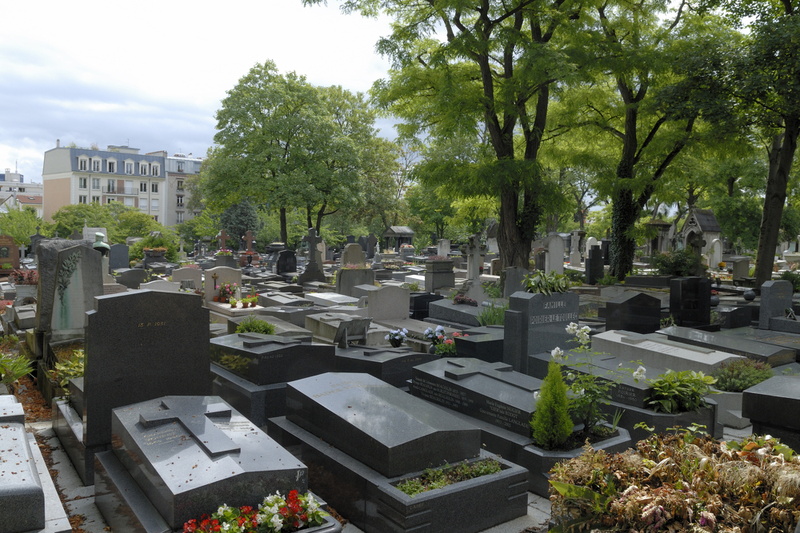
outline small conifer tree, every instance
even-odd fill
[[[535,444],[545,449],[554,449],[564,444],[572,433],[573,425],[569,412],[567,393],[567,386],[563,380],[560,364],[550,360],[547,374],[540,389],[535,411],[531,420],[531,425]]]

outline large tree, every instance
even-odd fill
[[[403,135],[424,137],[434,143],[459,138],[470,144],[486,144],[491,158],[471,161],[450,160],[441,174],[458,183],[460,193],[492,194],[500,199],[499,243],[501,261],[506,266],[528,267],[531,241],[535,234],[540,215],[537,161],[542,147],[552,84],[574,69],[572,61],[555,40],[561,25],[578,18],[580,3],[564,0],[510,0],[506,2],[479,0],[471,3],[460,0],[423,1],[407,0],[346,0],[344,8],[372,15],[382,12],[394,18],[393,33],[378,44],[379,50],[393,59],[394,67],[388,79],[376,84],[375,93],[391,112],[406,122],[398,128]],[[323,0],[304,0],[304,4],[316,4]]]

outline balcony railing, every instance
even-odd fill
[[[102,189],[104,193],[112,195],[139,195],[139,187],[106,187]]]

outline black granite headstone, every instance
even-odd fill
[[[633,331],[639,333],[652,333],[660,328],[661,310],[661,299],[643,293],[628,291],[608,302],[606,309],[606,329]]]
[[[277,274],[291,273],[297,271],[297,260],[294,250],[282,250],[278,253],[278,257],[275,269]]]
[[[691,277],[673,278],[670,282],[670,313],[675,321],[675,325],[689,327],[704,326],[710,324],[710,313],[711,279],[693,276]]]
[[[393,477],[476,457],[480,454],[480,430],[453,417],[439,408],[412,396],[370,375],[353,373],[327,373],[289,383],[287,391],[287,419],[385,476]]]
[[[588,253],[588,256],[585,261],[586,265],[585,271],[586,273],[586,283],[589,285],[596,285],[604,276],[603,252],[599,246],[596,245],[591,247]]]

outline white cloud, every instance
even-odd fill
[[[27,181],[41,181],[42,156],[59,138],[63,144],[91,145],[128,144],[146,151],[164,150],[204,155],[214,136],[214,114],[225,95],[251,67],[270,58],[282,72],[296,71],[315,85],[341,85],[349,90],[366,92],[375,80],[385,76],[389,63],[373,51],[378,38],[389,33],[388,20],[366,19],[357,14],[342,15],[335,0],[326,6],[303,7],[302,0],[233,0],[223,3],[203,3],[181,0],[116,3],[86,0],[76,3],[48,0],[36,2],[9,2],[2,5],[5,23],[0,31],[0,141],[0,169],[17,167]]]

